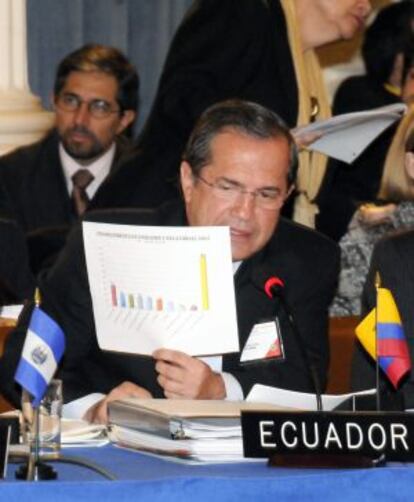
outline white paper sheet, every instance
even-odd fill
[[[339,115],[326,120],[314,122],[308,125],[296,128],[292,131],[296,138],[311,133],[319,133],[323,136],[308,146],[308,150],[315,150],[337,159],[351,164],[378,135],[394,122],[400,119],[407,109],[406,105],[402,104],[394,104],[367,111],[357,112]]]
[[[18,304],[20,305],[7,305],[0,307],[0,317],[4,318],[13,319],[17,320],[23,308],[23,305]]]
[[[279,388],[255,384],[246,398],[246,401],[252,402],[267,403],[300,410],[313,411],[317,411],[317,404],[315,394],[305,393],[292,391]],[[374,395],[377,389],[373,388],[368,390],[354,393],[335,395],[322,394],[322,403],[324,411],[331,411],[352,396],[367,395]]]
[[[83,222],[83,230],[86,258],[98,343],[103,350],[149,355],[156,349],[162,347],[183,351],[194,356],[221,354],[239,351],[229,229],[225,227],[160,227],[121,225]]]

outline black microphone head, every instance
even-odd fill
[[[285,285],[283,281],[283,280],[278,277],[274,276],[270,277],[265,281],[264,288],[266,295],[271,299],[282,292]]]

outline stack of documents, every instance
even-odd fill
[[[109,404],[110,439],[116,444],[146,452],[190,461],[212,463],[237,462],[244,461],[240,419],[241,410],[280,410],[280,406],[273,406],[268,404],[206,400],[176,400],[154,399],[145,400],[130,398],[113,402]]]
[[[127,398],[109,403],[109,439],[117,445],[161,456],[195,462],[214,463],[250,461],[244,457],[240,417],[242,411],[272,411],[276,412],[298,410],[316,411],[316,399],[314,395],[259,385],[255,385],[246,400],[241,402],[206,400],[180,400]],[[330,396],[321,396],[325,412],[332,410],[353,396],[374,394],[375,388],[361,393]]]

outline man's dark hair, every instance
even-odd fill
[[[71,53],[62,60],[58,66],[55,80],[54,91],[55,96],[59,95],[70,73],[75,71],[86,72],[97,71],[105,73],[114,77],[118,83],[118,91],[116,99],[121,111],[130,110],[137,111],[138,105],[139,78],[136,69],[120,51],[115,48],[101,45],[88,44]]]
[[[184,151],[183,158],[189,164],[194,175],[199,175],[203,167],[211,162],[211,141],[219,134],[226,130],[233,130],[252,137],[260,139],[282,138],[286,140],[290,149],[290,167],[288,175],[288,181],[289,185],[295,181],[298,164],[297,149],[293,138],[285,122],[274,112],[256,103],[239,100],[228,100],[216,104],[206,109],[197,122],[191,134]]]
[[[381,85],[387,82],[393,70],[396,56],[405,52],[413,37],[414,15],[414,2],[410,1],[404,1],[387,6],[380,10],[373,22],[366,30],[362,47],[362,54],[368,77],[374,82]]]

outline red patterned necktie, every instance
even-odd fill
[[[86,192],[86,189],[91,182],[93,181],[94,177],[87,169],[80,169],[72,176],[73,186],[72,196],[76,211],[79,216],[83,214],[87,207],[89,202],[89,198]]]

